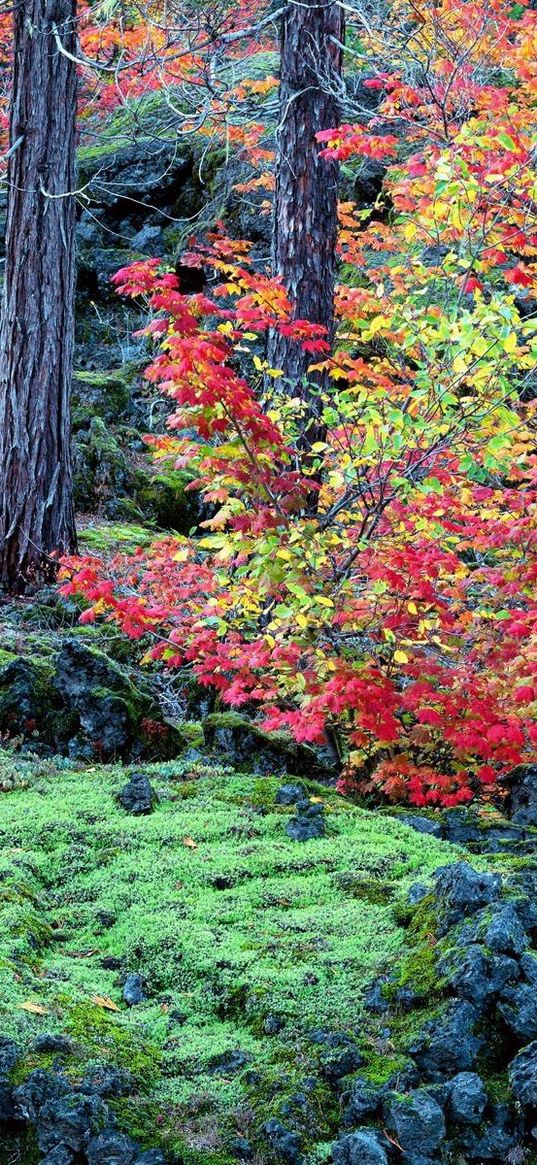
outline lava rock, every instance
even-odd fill
[[[377,1134],[368,1128],[364,1128],[347,1135],[333,1145],[333,1159],[334,1165],[388,1165],[388,1158]]]
[[[468,863],[461,861],[437,871],[435,894],[442,912],[442,934],[467,917],[499,898],[501,889],[501,878],[496,875],[476,871]]]
[[[116,1069],[103,1066],[97,1066],[82,1081],[77,1090],[83,1093],[105,1097],[118,1098],[132,1094],[135,1088],[134,1079],[130,1072],[124,1069]]]
[[[13,1096],[17,1118],[35,1123],[42,1108],[46,1103],[62,1098],[70,1091],[67,1082],[60,1077],[41,1069],[37,1069],[28,1076],[26,1080],[13,1091]]]
[[[135,1159],[134,1165],[166,1165],[165,1157],[159,1149],[152,1149],[143,1153]]]
[[[238,1136],[232,1139],[228,1146],[231,1156],[241,1161],[250,1161],[253,1157],[253,1151],[252,1147],[246,1138]]]
[[[434,1152],[445,1136],[446,1129],[444,1115],[437,1101],[424,1090],[420,1089],[410,1093],[399,1100],[392,1100],[388,1108],[388,1119],[390,1128],[394,1131],[398,1142],[404,1151],[426,1154]]]
[[[499,1104],[491,1107],[484,1132],[480,1136],[478,1129],[467,1129],[461,1137],[465,1158],[475,1162],[479,1165],[483,1165],[487,1162],[494,1162],[502,1165],[506,1162],[512,1162],[514,1152],[520,1147],[518,1131],[514,1128],[510,1106],[506,1104]]]
[[[68,1053],[72,1051],[74,1045],[71,1038],[62,1034],[50,1033],[43,1033],[34,1040],[33,1045],[33,1051],[41,1053]]]
[[[96,1131],[109,1123],[109,1113],[103,1101],[97,1096],[81,1096],[70,1094],[55,1100],[47,1100],[39,1110],[37,1124],[37,1135],[39,1148],[43,1152],[49,1152],[60,1145],[66,1145],[76,1153],[83,1151]]]
[[[304,799],[305,795],[303,787],[298,784],[283,784],[278,790],[275,797],[275,804],[286,806],[291,806]]]
[[[263,1030],[266,1035],[274,1035],[281,1031],[284,1026],[283,1020],[277,1015],[270,1013],[265,1018],[263,1022]]]
[[[537,1107],[537,1041],[534,1041],[520,1051],[509,1066],[509,1076],[512,1090],[518,1102],[524,1107]]]
[[[433,836],[439,838],[443,837],[443,832],[442,825],[437,821],[432,820],[428,818],[417,815],[401,815],[398,820],[420,833]]]
[[[522,955],[519,963],[520,969],[525,979],[533,985],[537,986],[537,958],[536,958],[528,953]]]
[[[60,1145],[55,1148],[43,1158],[41,1158],[40,1165],[71,1165],[74,1160],[74,1155],[72,1150],[68,1147],[64,1145]]]
[[[147,776],[142,773],[133,773],[128,783],[123,787],[118,795],[118,799],[125,811],[133,815],[146,815],[152,812],[154,802],[156,795]]]
[[[525,765],[516,767],[510,774],[510,789],[507,801],[507,811],[517,824],[533,826],[537,825],[537,765]]]
[[[537,1039],[537,992],[534,985],[522,984],[514,989],[504,992],[504,996],[498,1007],[499,1011],[510,1030],[520,1039],[527,1042]]]
[[[252,1060],[250,1054],[240,1049],[233,1049],[215,1058],[210,1065],[209,1072],[217,1074],[230,1075],[240,1071]]]
[[[414,884],[408,889],[407,898],[411,906],[416,906],[430,893],[430,889],[424,884],[419,882]]]
[[[296,804],[300,811],[296,816],[290,819],[286,826],[286,831],[289,837],[293,840],[302,842],[311,839],[323,837],[326,832],[326,826],[324,814],[324,805],[301,801]]]
[[[357,1126],[366,1119],[373,1117],[380,1111],[384,1090],[375,1088],[364,1079],[358,1078],[353,1083],[352,1089],[342,1097],[343,1111],[343,1124],[347,1127]]]
[[[126,979],[123,990],[123,998],[128,1006],[134,1006],[145,999],[144,986],[144,982],[142,976],[136,973],[130,973]]]
[[[88,1165],[132,1165],[138,1153],[138,1146],[125,1135],[113,1130],[104,1130],[90,1140],[85,1151]]]
[[[491,999],[499,995],[507,986],[515,984],[519,978],[519,968],[516,961],[506,956],[488,956],[479,944],[471,944],[464,950],[461,959],[458,948],[454,953],[454,967],[452,963],[453,955],[446,958],[440,965],[440,973],[444,974],[458,996],[468,1001],[479,1010]]]
[[[462,1124],[477,1125],[480,1121],[487,1102],[487,1095],[482,1079],[477,1073],[463,1072],[456,1075],[449,1085],[449,1102],[450,1112],[453,1120]]]
[[[20,1050],[15,1042],[7,1038],[0,1038],[0,1122],[13,1120],[15,1113],[13,1091],[10,1081],[10,1074],[20,1055]]]
[[[529,944],[529,939],[520,921],[513,905],[509,904],[497,913],[495,915],[485,934],[485,943],[493,952],[517,956],[522,954]]]
[[[353,1039],[344,1032],[327,1032],[322,1029],[317,1029],[309,1033],[309,1037],[312,1042],[321,1046],[320,1061],[321,1070],[326,1078],[334,1083],[358,1069],[363,1063],[363,1058]]]
[[[303,1159],[301,1152],[300,1138],[297,1134],[287,1129],[277,1119],[272,1119],[263,1124],[263,1130],[270,1142],[278,1158],[287,1165],[300,1165]]]
[[[469,1070],[473,1067],[476,1056],[484,1041],[473,1033],[479,1015],[475,1008],[464,1000],[451,1006],[445,1014],[426,1024],[409,1051],[424,1077],[432,1081],[441,1081],[457,1072]]]

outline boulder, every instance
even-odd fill
[[[512,770],[509,777],[509,793],[506,805],[507,811],[517,824],[529,826],[537,826],[537,765],[521,765]]]
[[[303,1160],[300,1139],[296,1133],[287,1129],[276,1119],[271,1119],[263,1125],[263,1131],[268,1139],[276,1156],[276,1160],[289,1165],[300,1165]]]
[[[537,1108],[537,1041],[534,1041],[520,1051],[509,1066],[509,1077],[513,1093],[517,1101],[524,1107]]]
[[[66,1081],[61,1077],[41,1069],[35,1069],[23,1083],[14,1089],[13,1096],[16,1118],[35,1123],[42,1108],[45,1104],[62,1098],[69,1092],[69,1087]]]
[[[388,1159],[387,1154],[381,1143],[379,1135],[371,1129],[363,1128],[345,1136],[334,1144],[332,1159],[335,1165],[388,1165]]]
[[[127,977],[123,989],[123,998],[128,1006],[134,1006],[141,1002],[145,999],[144,986],[144,981],[141,975],[134,973],[130,973]]]
[[[487,1101],[487,1095],[482,1079],[477,1073],[467,1072],[461,1072],[455,1076],[449,1085],[449,1104],[450,1114],[453,1120],[461,1124],[476,1125],[480,1123]]]
[[[441,933],[445,934],[450,928],[500,897],[501,887],[501,878],[497,875],[476,871],[468,863],[461,861],[437,871],[435,894],[441,913]]]
[[[301,842],[325,836],[326,830],[325,812],[324,805],[317,803],[311,803],[308,799],[297,802],[297,814],[288,821],[285,828],[288,836],[293,840]]]
[[[360,1124],[365,1120],[376,1116],[380,1110],[384,1093],[382,1089],[376,1088],[364,1079],[358,1078],[353,1081],[352,1089],[342,1097],[343,1115],[343,1124],[349,1128]]]
[[[537,1039],[537,993],[535,985],[529,984],[522,984],[514,988],[506,990],[498,1007],[499,1012],[510,1030],[522,1041],[528,1042]]]
[[[119,791],[118,800],[125,811],[133,815],[146,815],[152,812],[157,796],[147,776],[142,773],[133,773],[128,783]]]
[[[425,1089],[419,1089],[399,1098],[392,1100],[388,1107],[388,1123],[403,1151],[425,1155],[435,1151],[445,1136],[446,1129],[443,1111],[435,1099]]]
[[[485,934],[485,943],[493,952],[517,956],[522,954],[527,948],[529,944],[529,939],[520,921],[515,908],[511,903],[494,913],[494,917]]]
[[[427,1022],[418,1037],[409,1048],[409,1052],[425,1078],[431,1081],[440,1081],[459,1072],[472,1069],[478,1052],[484,1040],[473,1033],[478,1019],[478,1012],[470,1003],[463,1001],[454,1004],[435,1020]]]
[[[88,1165],[132,1165],[138,1154],[138,1147],[128,1136],[113,1130],[104,1130],[91,1139],[88,1144],[85,1153]]]
[[[441,963],[439,969],[458,996],[466,1000],[479,1010],[490,1000],[498,996],[508,986],[515,984],[520,976],[518,964],[514,959],[502,955],[494,956],[488,954],[480,944],[471,944],[461,951],[456,947]]]
[[[47,1153],[45,1157],[41,1158],[40,1165],[72,1165],[74,1158],[74,1153],[67,1145],[59,1145],[48,1153]]]
[[[110,1114],[102,1100],[96,1096],[80,1096],[72,1093],[45,1102],[39,1110],[36,1124],[38,1144],[42,1153],[46,1153],[61,1145],[65,1145],[76,1153],[80,1153],[85,1150],[93,1135],[104,1125],[109,1123]]]

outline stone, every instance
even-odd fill
[[[443,832],[442,825],[437,821],[417,815],[401,815],[398,820],[420,833],[433,836],[438,838],[442,838]]]
[[[420,1089],[408,1094],[401,1099],[391,1101],[388,1110],[389,1127],[394,1131],[397,1140],[403,1151],[425,1154],[435,1151],[445,1136],[446,1130],[444,1114],[436,1100],[428,1094],[426,1090]]]
[[[327,1032],[322,1029],[318,1029],[309,1033],[310,1040],[321,1047],[320,1058],[320,1066],[324,1076],[333,1083],[354,1072],[363,1064],[363,1057],[353,1039],[344,1032]]]
[[[286,832],[292,840],[303,842],[309,840],[323,837],[326,832],[326,826],[324,814],[324,805],[302,801],[297,803],[301,811],[286,824]]]
[[[493,952],[510,955],[521,955],[529,945],[529,939],[512,904],[508,904],[496,913],[485,934],[485,943]]]
[[[78,1091],[103,1097],[119,1098],[131,1094],[135,1089],[134,1077],[126,1069],[117,1069],[103,1065],[97,1065],[83,1080],[79,1086]]]
[[[509,776],[510,791],[507,801],[507,811],[517,824],[534,826],[537,822],[537,765],[520,765],[512,770]]]
[[[303,787],[298,784],[283,784],[277,791],[275,799],[275,804],[286,806],[291,806],[302,800],[305,795]]]
[[[388,1165],[387,1153],[380,1142],[379,1136],[372,1130],[365,1128],[356,1131],[345,1136],[334,1144],[332,1152],[334,1165]]]
[[[162,1152],[157,1149],[152,1149],[144,1152],[136,1158],[134,1165],[166,1165],[166,1161]]]
[[[247,1139],[241,1136],[237,1136],[232,1139],[228,1146],[230,1155],[240,1161],[251,1161],[254,1155],[254,1152],[252,1147]]]
[[[263,1131],[269,1140],[273,1148],[279,1159],[287,1165],[300,1165],[303,1160],[300,1139],[297,1134],[285,1128],[278,1120],[273,1118],[266,1122],[263,1126]]]
[[[85,1151],[88,1165],[132,1165],[138,1153],[138,1147],[130,1138],[119,1132],[112,1130],[104,1130],[90,1140]]]
[[[144,991],[144,982],[142,976],[137,973],[129,973],[126,978],[123,990],[123,998],[128,1006],[134,1006],[143,1001],[146,997]]]
[[[67,1053],[71,1052],[74,1046],[73,1042],[71,1038],[62,1034],[52,1033],[43,1033],[34,1040],[33,1045],[33,1051],[41,1053]]]
[[[486,1165],[490,1162],[500,1165],[513,1162],[513,1153],[519,1149],[519,1138],[517,1130],[513,1127],[512,1110],[510,1106],[506,1104],[491,1105],[489,1114],[485,1127],[475,1128],[468,1127],[461,1136],[465,1159],[480,1165]]]
[[[54,1100],[47,1100],[39,1110],[37,1122],[37,1132],[38,1144],[41,1152],[49,1152],[60,1145],[65,1145],[77,1153],[84,1151],[93,1135],[100,1128],[109,1123],[109,1113],[103,1101],[98,1096],[80,1096],[73,1093]]]
[[[351,1090],[342,1097],[343,1115],[343,1124],[347,1127],[355,1126],[374,1116],[379,1112],[383,1096],[383,1090],[376,1088],[364,1079],[359,1078],[354,1080]]]
[[[430,889],[425,884],[417,882],[410,887],[408,891],[407,898],[411,906],[416,906],[430,893]]]
[[[515,984],[519,977],[519,969],[516,961],[506,956],[489,956],[479,944],[470,944],[466,949],[462,949],[462,958],[457,947],[440,965],[440,973],[444,974],[458,996],[468,1001],[479,1011],[491,999],[497,996],[509,985]]]
[[[28,1076],[26,1080],[13,1091],[13,1096],[17,1118],[35,1123],[42,1107],[49,1101],[56,1100],[66,1095],[70,1091],[67,1082],[60,1077],[41,1069],[37,1069]]]
[[[423,1075],[432,1082],[440,1081],[458,1072],[472,1069],[477,1054],[483,1043],[482,1038],[475,1035],[474,1030],[478,1017],[478,1012],[470,1003],[463,1001],[450,1006],[444,1014],[424,1025],[421,1033],[410,1047],[409,1051]]]
[[[20,1055],[20,1051],[16,1043],[8,1038],[0,1037],[0,1122],[14,1119],[15,1111],[12,1086],[10,1082],[10,1074]]]
[[[524,953],[519,962],[520,969],[525,979],[531,984],[537,986],[537,958],[529,953]]]
[[[472,1125],[479,1124],[487,1102],[487,1095],[482,1079],[477,1073],[467,1072],[462,1072],[457,1074],[449,1084],[449,1108],[453,1120],[459,1123]]]
[[[41,1158],[40,1165],[71,1165],[74,1160],[74,1155],[72,1150],[66,1145],[59,1145],[50,1152],[45,1157]]]
[[[446,933],[451,927],[499,898],[501,890],[501,878],[497,875],[475,871],[466,861],[461,861],[439,870],[435,873],[436,883],[435,894],[442,911],[442,934]]]
[[[537,993],[535,985],[522,984],[512,989],[505,991],[502,1000],[498,1006],[498,1010],[508,1027],[521,1041],[528,1042],[537,1039]]]
[[[152,812],[155,798],[155,793],[147,776],[143,773],[134,773],[128,782],[119,792],[118,799],[125,811],[133,815],[146,815]]]
[[[516,1099],[524,1107],[537,1107],[537,1041],[534,1041],[520,1051],[509,1066],[509,1077],[513,1093]]]

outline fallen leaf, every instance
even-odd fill
[[[24,1010],[33,1014],[44,1015],[48,1014],[49,1009],[42,1005],[31,1001],[27,1001],[17,1005],[18,1008]]]
[[[107,996],[98,996],[96,995],[91,997],[93,1002],[98,1006],[116,1012],[120,1012],[121,1010],[115,1003],[114,1001]]]
[[[78,959],[82,959],[90,957],[93,955],[98,953],[98,949],[94,948],[86,951],[65,951],[65,955],[72,958]]]
[[[197,844],[194,839],[188,836],[184,836],[182,839],[183,845],[189,848],[193,849],[197,848]]]

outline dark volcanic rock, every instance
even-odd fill
[[[301,1150],[300,1138],[297,1134],[287,1129],[277,1119],[271,1119],[264,1124],[263,1131],[269,1140],[278,1160],[288,1165],[299,1165],[303,1161]]]
[[[311,839],[323,837],[326,832],[326,827],[324,805],[303,800],[297,803],[297,815],[289,820],[286,826],[286,832],[292,840],[303,842]]]
[[[410,1093],[399,1099],[393,1100],[388,1107],[389,1126],[394,1132],[397,1140],[404,1152],[420,1153],[423,1155],[434,1152],[444,1138],[446,1130],[444,1114],[436,1100],[426,1090],[421,1089]]]
[[[482,1079],[477,1073],[463,1072],[453,1078],[449,1086],[449,1105],[452,1118],[462,1124],[479,1124],[487,1102],[487,1096]]]
[[[501,886],[500,876],[475,871],[468,863],[462,861],[438,871],[436,875],[436,897],[442,914],[441,925],[441,933],[445,934],[453,926],[469,915],[475,914],[478,910],[499,898]]]
[[[294,805],[305,798],[305,793],[303,787],[297,784],[284,784],[277,791],[274,803],[285,806],[290,806]]]
[[[442,837],[443,831],[441,823],[428,818],[415,815],[402,815],[397,819],[409,826],[418,832],[440,838]]]
[[[70,1037],[57,1033],[43,1033],[34,1040],[33,1046],[33,1050],[37,1052],[68,1053],[73,1049],[74,1045],[73,1041]]]
[[[48,1152],[60,1145],[66,1145],[76,1153],[83,1152],[91,1139],[92,1135],[109,1122],[109,1113],[103,1101],[97,1096],[80,1096],[69,1094],[54,1100],[46,1101],[39,1110],[37,1122],[37,1132],[39,1148],[43,1152]]]
[[[509,1076],[513,1093],[520,1104],[527,1107],[537,1107],[537,1040],[525,1047],[514,1059],[509,1066]]]
[[[537,1039],[537,992],[535,985],[521,984],[515,988],[505,991],[502,1000],[499,1005],[498,1009],[509,1028],[519,1039],[527,1042]]]
[[[6,1038],[0,1038],[0,1122],[12,1120],[14,1116],[14,1110],[13,1091],[10,1082],[10,1074],[20,1056],[20,1050],[14,1041]]]
[[[510,789],[507,804],[508,811],[517,824],[533,826],[537,825],[537,765],[526,765],[515,768],[510,775]]]
[[[44,1104],[58,1099],[65,1096],[69,1091],[68,1083],[57,1075],[40,1069],[35,1069],[21,1085],[14,1089],[13,1096],[17,1118],[34,1123]]]
[[[379,1112],[383,1097],[383,1090],[372,1086],[369,1082],[364,1079],[358,1078],[353,1081],[352,1089],[342,1097],[343,1111],[343,1122],[345,1126],[350,1127],[358,1125],[364,1120],[374,1116]]]
[[[122,1133],[111,1130],[105,1130],[91,1139],[86,1149],[86,1156],[88,1165],[132,1165],[138,1153],[138,1148],[134,1142]]]
[[[515,984],[519,978],[520,972],[516,961],[506,956],[491,956],[478,944],[471,944],[462,952],[456,947],[440,965],[440,969],[454,989],[457,995],[470,1002],[479,1010],[491,999],[498,996],[506,987]]]
[[[134,1165],[166,1165],[165,1157],[159,1149],[152,1149],[143,1153],[135,1159]]]
[[[431,1021],[425,1025],[423,1030],[409,1050],[424,1077],[432,1081],[440,1081],[460,1071],[466,1071],[473,1067],[475,1058],[483,1043],[483,1039],[473,1034],[478,1017],[476,1009],[467,1002],[453,1004],[444,1015],[440,1015],[436,1021]]]
[[[134,773],[127,784],[123,787],[118,795],[118,799],[125,811],[133,815],[145,815],[151,813],[156,796],[148,777],[142,773]]]
[[[142,976],[136,973],[130,973],[126,979],[123,990],[123,998],[128,1006],[134,1006],[145,999],[144,986],[144,982]],[[148,782],[150,790],[152,789]],[[125,793],[125,789],[121,792]]]
[[[41,1158],[40,1165],[71,1165],[74,1160],[74,1154],[71,1149],[64,1145],[59,1145],[50,1152],[45,1157]]]
[[[334,1165],[388,1165],[388,1157],[380,1141],[380,1136],[373,1130],[365,1128],[347,1135],[333,1145],[333,1158]]]
[[[509,904],[496,913],[485,935],[485,943],[494,952],[517,956],[522,954],[529,944],[529,940],[513,905]]]

